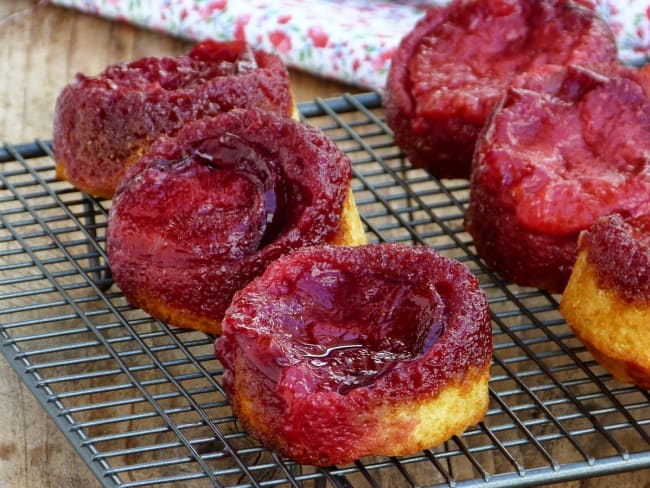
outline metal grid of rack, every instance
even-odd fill
[[[323,129],[352,158],[355,197],[370,240],[430,246],[467,264],[480,279],[491,305],[495,346],[490,387],[490,407],[485,420],[441,446],[402,458],[368,457],[347,465],[321,469],[298,465],[267,450],[239,427],[221,387],[221,367],[212,354],[213,338],[200,333],[170,327],[129,306],[111,280],[104,251],[106,221],[111,202],[88,197],[55,178],[50,146],[43,142],[0,148],[0,350],[104,486],[332,486],[336,487],[461,486],[530,486],[650,467],[650,405],[648,392],[616,382],[597,364],[574,337],[558,313],[558,297],[540,291],[506,284],[483,266],[462,223],[469,192],[467,181],[437,181],[405,161],[382,120],[380,97],[375,93],[302,103],[300,112],[306,121]]]

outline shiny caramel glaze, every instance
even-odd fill
[[[109,216],[107,240],[109,263],[116,282],[131,303],[172,324],[218,333],[221,318],[233,294],[265,269],[268,263],[295,248],[322,243],[344,241],[339,233],[344,205],[350,193],[351,172],[349,159],[322,131],[283,116],[259,110],[235,109],[212,118],[204,118],[187,125],[174,137],[161,137],[130,171],[117,192]]]
[[[317,246],[296,251],[272,263],[263,275],[237,293],[223,320],[223,335],[215,341],[216,352],[224,367],[224,385],[240,421],[250,432],[272,448],[301,463],[323,465],[345,463],[368,454],[403,454],[438,444],[481,418],[487,407],[487,383],[492,347],[490,319],[486,298],[473,274],[461,263],[443,257],[431,249],[390,244],[355,247]],[[437,419],[434,426],[426,419]],[[444,410],[454,404],[453,411]]]

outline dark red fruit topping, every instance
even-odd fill
[[[263,271],[269,262],[295,248],[326,242],[339,232],[341,212],[351,179],[349,159],[320,131],[285,117],[258,110],[237,109],[213,118],[205,118],[184,127],[175,138],[163,137],[154,144],[149,152],[132,168],[118,191],[111,210],[108,232],[109,259],[116,281],[127,296],[138,291],[161,300],[173,307],[188,307],[219,321],[234,292]]]
[[[468,177],[475,141],[488,115],[516,75],[546,64],[569,65],[583,64],[608,66],[618,64],[615,40],[605,22],[589,9],[567,0],[462,0],[452,2],[446,7],[432,9],[402,42],[393,60],[387,86],[386,109],[387,121],[394,130],[396,140],[415,165],[427,169],[439,177]]]
[[[575,258],[578,233],[587,228],[599,217],[616,212],[637,216],[650,202],[650,158],[650,101],[640,86],[628,77],[606,77],[579,67],[556,67],[535,71],[529,80],[518,80],[519,88],[511,88],[493,114],[477,147],[471,183],[471,198],[466,221],[481,256],[507,279],[520,284],[538,286],[560,293],[568,279]]]
[[[174,135],[184,124],[205,116],[213,116],[233,108],[257,108],[287,115],[291,114],[293,105],[287,69],[278,57],[261,51],[253,51],[244,41],[219,42],[205,41],[194,48],[188,55],[171,58],[148,57],[131,63],[112,65],[97,77],[78,75],[76,82],[66,87],[58,98],[54,127],[54,149],[57,162],[64,165],[67,179],[85,191],[108,197],[112,195],[126,171],[149,147],[159,135]]]
[[[312,248],[297,252],[274,263],[261,278],[252,283],[236,296],[224,320],[224,337],[216,342],[218,353],[227,364],[233,350],[239,348],[259,371],[278,384],[279,389],[300,389],[302,394],[317,392],[334,392],[344,395],[363,387],[372,389],[358,395],[372,395],[380,391],[395,399],[411,396],[421,387],[428,395],[442,387],[445,380],[457,375],[472,361],[484,362],[490,343],[486,303],[475,279],[462,264],[441,257],[433,250],[395,245],[377,245],[358,248],[336,247]],[[300,377],[299,385],[289,379]],[[468,352],[468,357],[461,359],[462,351]],[[397,380],[401,388],[394,388]]]
[[[480,381],[490,364],[492,347],[491,326],[487,301],[474,276],[461,263],[443,257],[431,249],[388,244],[355,247],[316,246],[298,250],[272,263],[262,275],[237,293],[223,320],[223,334],[215,343],[216,353],[224,367],[223,384],[244,427],[271,447],[302,463],[324,465],[349,462],[360,456],[392,449],[395,441],[385,439],[387,425],[408,437],[421,419],[399,415],[402,404],[412,412],[433,402],[445,389]]]

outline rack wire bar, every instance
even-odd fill
[[[405,160],[383,120],[380,97],[377,92],[302,103],[299,108],[304,121],[322,129],[350,156],[353,166],[353,190],[370,241],[429,246],[465,263],[477,276],[490,301],[495,346],[488,413],[483,421],[438,447],[400,458],[367,457],[345,466],[322,468],[301,466],[266,449],[239,427],[221,385],[222,370],[213,353],[213,337],[197,332],[173,328],[130,306],[112,280],[105,253],[106,225],[111,201],[92,198],[56,179],[50,143],[45,141],[0,147],[0,351],[104,486],[335,487],[528,487],[650,468],[650,393],[617,382],[598,365],[571,332],[558,312],[558,298],[542,291],[508,284],[484,266],[462,224],[470,188],[464,180],[437,180]]]

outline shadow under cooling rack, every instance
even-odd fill
[[[429,246],[468,265],[479,278],[491,304],[495,347],[490,386],[491,403],[485,420],[441,446],[402,458],[368,457],[351,464],[323,469],[297,465],[265,449],[238,426],[221,386],[221,367],[213,356],[212,338],[200,333],[172,328],[129,306],[111,280],[104,249],[108,201],[94,199],[55,179],[50,145],[43,142],[0,148],[0,350],[104,486],[291,486],[295,487],[526,486],[591,477],[650,467],[650,409],[648,392],[615,382],[578,343],[558,313],[557,297],[536,290],[508,285],[482,266],[462,222],[468,195],[467,181],[439,181],[406,163],[383,121],[380,99],[375,93],[302,103],[300,112],[307,122],[324,130],[350,157],[353,163],[353,188],[370,242],[387,241]]]

